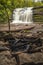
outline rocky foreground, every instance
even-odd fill
[[[32,24],[33,27],[27,30],[21,30],[18,32],[19,31],[15,32],[9,32],[11,33],[5,32],[0,32],[0,65],[33,65],[31,64],[36,65],[43,65],[43,24],[34,24],[34,27]]]

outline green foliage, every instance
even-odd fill
[[[39,6],[43,6],[43,3],[41,2],[35,2],[34,5],[34,7]]]
[[[42,2],[38,2],[36,3],[31,0],[0,0],[0,22],[3,22],[1,23],[11,21],[9,19],[11,18],[13,11],[15,8],[29,7],[36,6],[43,6],[43,3]]]

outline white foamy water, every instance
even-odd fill
[[[16,23],[20,24],[18,23],[32,23],[33,22],[32,17],[33,12],[32,9],[34,7],[31,7],[27,8],[16,8],[13,12],[13,19],[12,24]]]

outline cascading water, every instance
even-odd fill
[[[33,22],[32,17],[33,12],[32,9],[34,7],[30,7],[28,8],[16,8],[13,12],[13,19],[12,23],[32,23]]]

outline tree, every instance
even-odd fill
[[[5,21],[7,24],[7,21],[11,21],[12,16],[13,12],[14,9],[17,8],[30,7],[35,6],[33,7],[39,6],[43,6],[43,2],[34,2],[31,0],[0,0],[0,22],[4,23]],[[5,16],[4,17],[4,15],[5,15]]]

